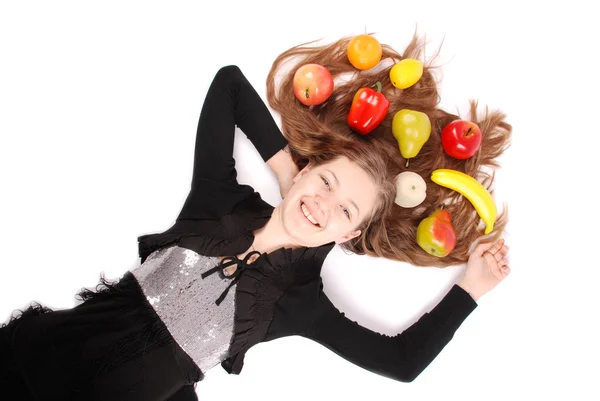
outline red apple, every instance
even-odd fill
[[[297,69],[293,79],[293,88],[295,96],[306,106],[311,106],[318,105],[326,101],[333,92],[334,82],[331,74],[327,68],[319,64],[306,64]]]
[[[442,145],[446,153],[454,158],[463,160],[471,157],[479,150],[482,140],[482,134],[478,125],[470,121],[463,120],[455,120],[446,125],[442,131],[441,136]]]

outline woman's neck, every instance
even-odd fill
[[[262,253],[270,253],[280,248],[298,248],[303,246],[301,244],[295,243],[284,229],[281,218],[281,204],[274,209],[271,217],[263,227],[254,231],[254,241],[252,245],[253,249]]]

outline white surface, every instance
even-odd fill
[[[85,6],[80,2],[3,2],[0,8],[0,242],[2,246],[0,313],[3,322],[13,310],[36,300],[56,309],[74,306],[74,294],[82,287],[94,287],[102,270],[108,278],[116,278],[138,263],[136,237],[169,228],[183,205],[191,177],[196,124],[205,92],[219,66],[237,64],[264,97],[266,76],[274,58],[289,47],[316,39],[330,39],[372,31],[380,41],[402,51],[415,29],[430,38],[432,50],[442,42],[442,108],[465,111],[470,97],[506,112],[514,130],[513,146],[502,159],[503,167],[497,173],[496,198],[509,204],[511,220],[506,235],[513,274],[495,290],[482,298],[476,311],[460,327],[454,339],[416,381],[409,385],[384,378],[352,365],[316,343],[295,337],[258,345],[249,352],[241,376],[230,376],[218,366],[196,388],[201,400],[290,400],[438,399],[484,400],[563,398],[582,400],[599,399],[596,377],[598,357],[597,296],[600,264],[596,256],[598,216],[595,196],[598,138],[596,122],[599,81],[595,60],[598,23],[588,1],[546,2],[538,8],[527,2],[394,2],[370,1],[230,2],[136,2],[108,1]],[[461,273],[463,268],[429,269],[365,257],[349,257],[337,248],[327,259],[323,274],[327,293],[349,317],[370,328],[393,336],[434,306]],[[271,204],[279,201],[276,181],[246,138],[238,132],[235,151],[240,181],[254,186]]]

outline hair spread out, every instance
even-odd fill
[[[506,115],[498,110],[491,111],[486,107],[484,115],[478,119],[478,102],[470,100],[470,118],[460,117],[438,108],[440,100],[432,60],[422,60],[424,41],[416,33],[401,55],[387,44],[382,44],[382,59],[376,67],[369,70],[359,71],[349,63],[345,52],[352,37],[346,37],[329,44],[319,45],[311,42],[291,48],[279,55],[273,63],[267,79],[267,96],[270,106],[281,115],[282,132],[288,141],[293,159],[301,169],[310,161],[319,164],[343,155],[356,162],[370,174],[381,189],[374,213],[361,226],[361,236],[340,245],[357,254],[366,254],[406,262],[418,266],[445,266],[465,263],[473,246],[482,240],[491,241],[499,238],[508,220],[508,210],[505,204],[500,210],[492,232],[484,237],[485,226],[469,201],[457,192],[435,184],[430,177],[434,169],[443,168],[459,170],[477,179],[493,194],[494,169],[500,166],[497,159],[510,145],[512,127],[505,121]],[[382,82],[382,91],[390,102],[388,114],[382,123],[368,135],[364,136],[352,132],[346,121],[355,92],[362,87],[373,87],[377,81]],[[390,127],[394,113],[402,109],[410,109],[426,113],[430,119],[432,129],[430,137],[417,156],[411,159],[407,168]],[[441,207],[449,211],[457,236],[456,248],[447,256],[442,258],[429,255],[416,243],[416,232],[419,222]],[[335,80],[334,91],[327,101],[317,106],[307,107],[298,101],[293,92],[293,76],[299,66],[315,62],[327,67]],[[471,158],[464,160],[453,159],[444,152],[441,142],[441,131],[449,122],[460,118],[476,122],[482,131],[481,149]],[[403,171],[411,171],[419,174],[427,183],[427,195],[423,203],[414,208],[403,208],[394,203],[395,195],[394,178]],[[389,80],[389,72],[393,65],[404,58],[416,58],[425,62],[422,78],[415,85],[403,90],[395,88]]]

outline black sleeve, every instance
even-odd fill
[[[374,373],[403,382],[411,382],[428,366],[452,338],[456,330],[477,305],[473,298],[456,284],[432,311],[423,315],[418,321],[401,333],[392,337],[374,332],[350,320],[334,306],[322,290],[322,283],[320,295],[313,321],[305,336],[323,345],[347,360]]]
[[[265,162],[288,144],[264,102],[237,66],[225,66],[217,72],[209,88],[200,114],[195,144],[193,173],[190,193],[178,219],[195,218],[201,213],[200,209],[206,206],[202,200],[210,197],[213,204],[222,200],[222,210],[236,202],[236,198],[248,194],[240,193],[233,155],[235,131],[236,125],[249,138]]]

